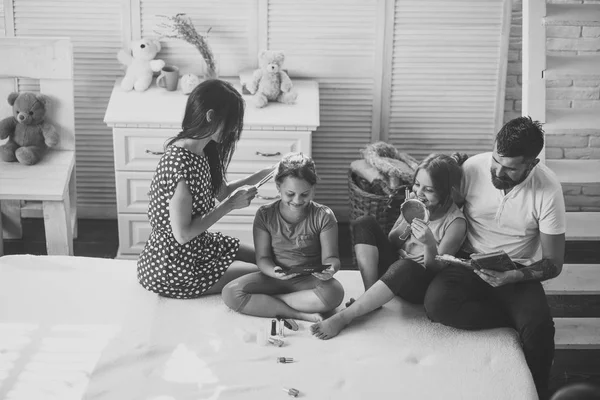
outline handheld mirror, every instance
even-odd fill
[[[429,212],[425,205],[420,201],[416,199],[407,199],[401,206],[400,210],[406,221],[410,224],[416,218],[422,219],[426,224],[429,220]]]

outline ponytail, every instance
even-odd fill
[[[459,166],[463,166],[462,165],[469,157],[466,153],[453,152],[450,157],[456,161]]]

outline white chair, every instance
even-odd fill
[[[38,164],[28,166],[15,162],[9,163],[0,161],[0,204],[2,212],[0,219],[0,256],[3,256],[2,221],[9,227],[20,229],[21,205],[23,201],[41,202],[42,206],[48,255],[73,255],[73,239],[77,233],[76,193],[75,184],[75,143],[73,57],[72,45],[69,38],[49,38],[16,37],[0,39],[0,119],[12,115],[12,109],[7,100],[9,93],[17,90],[17,78],[26,78],[39,80],[40,93],[49,96],[51,103],[47,110],[46,119],[56,127],[60,137],[58,146],[52,148]]]

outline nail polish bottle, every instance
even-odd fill
[[[280,319],[277,320],[278,328],[278,335],[280,338],[284,338],[285,336],[285,331],[284,333],[285,326],[284,321]]]
[[[282,390],[286,391],[288,395],[294,397],[298,397],[300,391],[294,388],[282,388]]]
[[[268,338],[269,343],[278,347],[282,347],[284,345],[284,341],[280,339],[275,336]]]
[[[272,336],[276,336],[277,334],[277,321],[274,319],[272,319],[271,324],[271,328],[270,335]]]

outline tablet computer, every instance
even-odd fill
[[[278,162],[273,168],[273,170],[262,179],[258,183],[254,185],[257,189],[259,188],[270,180],[274,177],[278,169]]]
[[[293,267],[285,271],[284,271],[286,275],[293,274],[305,274],[303,275],[310,274],[316,272],[321,272],[326,269],[330,267],[330,265],[316,264],[309,264],[305,265],[302,265]]]

